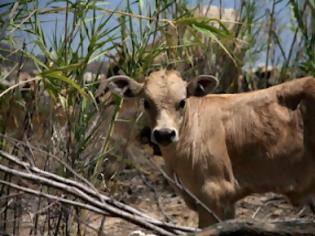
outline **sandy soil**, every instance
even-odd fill
[[[149,215],[161,220],[187,226],[197,226],[197,215],[187,207],[181,197],[176,195],[174,191],[163,178],[159,171],[147,164],[141,172],[134,169],[125,170],[115,177],[116,185],[115,190],[113,193],[116,199],[128,204],[147,213]],[[252,195],[238,202],[236,208],[236,216],[239,218],[253,218],[261,220],[285,220],[295,218],[315,218],[309,209],[298,209],[293,207],[283,196],[272,193],[268,193],[263,195]],[[146,235],[150,233],[136,226],[117,218],[108,218],[105,219],[104,229],[106,235],[121,236],[130,235],[132,232],[140,230]],[[98,228],[100,221],[99,217],[91,215],[90,219],[95,227]],[[162,162],[159,157],[155,157],[154,161],[160,165]],[[144,172],[146,174],[139,174]],[[138,236],[139,234],[133,234]]]

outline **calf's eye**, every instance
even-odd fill
[[[185,107],[186,103],[185,99],[183,99],[179,101],[178,105],[178,109],[183,109]]]
[[[144,108],[147,110],[151,109],[150,108],[150,104],[148,100],[144,99],[143,104]]]

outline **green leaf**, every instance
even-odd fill
[[[61,71],[57,71],[51,70],[53,71],[46,71],[39,74],[41,76],[50,80],[57,80],[62,81],[66,83],[77,90],[82,96],[88,96],[88,95],[82,87],[74,81],[70,79],[63,75]]]
[[[200,28],[199,26],[195,25],[193,25],[193,28],[200,32],[201,33],[202,33],[209,36],[212,39],[221,47],[230,58],[233,62],[236,66],[237,64],[237,63],[230,51],[229,51],[213,32],[204,28]]]
[[[208,31],[214,33],[215,33],[221,36],[229,36],[230,34],[229,30],[226,27],[219,19],[214,18],[210,18],[203,16],[197,16],[195,17],[183,17],[176,20],[175,21],[174,23],[176,24],[180,24],[187,25],[193,27],[195,26],[204,31]],[[211,24],[212,23],[217,23],[221,28],[221,29]]]

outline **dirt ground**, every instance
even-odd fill
[[[180,225],[196,227],[198,219],[196,213],[187,208],[181,197],[176,194],[156,168],[150,165],[145,165],[141,172],[135,169],[127,169],[122,171],[115,178],[115,189],[113,193],[115,198],[121,201],[145,212],[149,215],[161,220],[174,223]],[[272,193],[268,193],[263,195],[252,195],[238,202],[236,208],[236,217],[244,219],[249,218],[263,220],[284,220],[300,218],[315,218],[309,209],[298,209],[293,207],[283,196]],[[136,236],[150,235],[153,233],[142,229],[123,220],[116,218],[107,217],[105,220],[104,229],[106,235],[115,236],[135,235]],[[97,229],[101,221],[98,216],[91,214],[90,221]],[[154,157],[153,161],[159,165],[162,165],[161,157]]]
[[[149,161],[145,161],[136,168],[130,166],[119,171],[112,179],[112,181],[107,181],[106,186],[101,187],[105,194],[144,212],[149,215],[162,221],[174,223],[178,225],[196,227],[198,219],[196,213],[188,209],[181,197],[176,194],[156,167],[163,165],[162,157],[154,157]],[[274,220],[304,219],[307,218],[315,220],[315,215],[308,209],[298,209],[293,207],[283,196],[272,193],[261,195],[252,195],[238,202],[236,208],[236,217],[243,219]],[[81,222],[85,232],[83,235],[130,236],[154,236],[155,234],[123,220],[119,218],[107,217],[104,218],[96,213],[85,211],[82,215],[85,222]],[[30,235],[33,219],[32,215],[25,215],[21,223],[20,236]],[[103,219],[103,234],[99,231]],[[30,198],[27,204],[37,203]]]
[[[156,166],[160,168],[163,166],[163,158],[159,156],[153,156],[149,154],[147,150],[137,148],[133,158],[137,157],[140,159],[133,159],[127,166],[126,164],[116,170],[110,180],[104,181],[103,186],[98,186],[99,189],[109,196],[142,211],[150,216],[165,222],[170,222],[178,225],[196,227],[198,219],[197,214],[188,208],[181,197],[177,195],[171,186],[167,182]],[[272,193],[268,193],[263,195],[252,195],[238,202],[236,206],[236,217],[241,219],[274,220],[283,220],[308,218],[315,220],[315,216],[308,208],[302,209],[294,208],[283,196]],[[153,236],[154,234],[137,226],[127,222],[123,219],[110,217],[103,217],[92,212],[84,212],[85,235],[127,236]],[[28,235],[32,226],[32,217],[28,215],[23,218],[24,223],[19,235]],[[103,219],[103,234],[99,232],[100,227]],[[117,160],[110,164],[117,166]],[[30,199],[29,203],[34,202]]]

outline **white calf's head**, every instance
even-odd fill
[[[206,75],[199,76],[188,83],[182,79],[179,73],[173,70],[162,70],[151,73],[147,78],[146,76],[144,83],[139,83],[127,76],[122,75],[114,76],[108,79],[108,86],[112,92],[124,97],[143,97],[143,105],[150,118],[152,134],[151,135],[152,141],[160,145],[165,146],[178,141],[179,139],[179,132],[183,119],[186,106],[186,99],[190,96],[202,96],[212,91],[216,87],[218,83],[217,79],[212,76]]]

